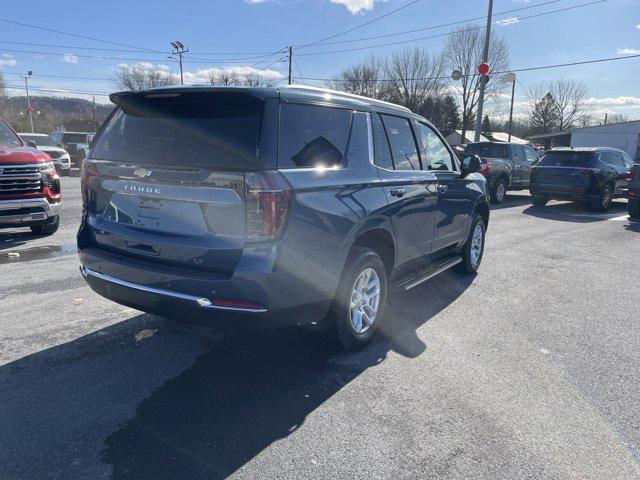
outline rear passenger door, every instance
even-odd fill
[[[391,218],[396,233],[397,251],[397,264],[401,265],[430,253],[434,234],[434,221],[436,204],[435,177],[431,174],[422,170],[415,135],[409,119],[402,117],[372,112],[374,139],[375,163],[388,201],[388,214]]]
[[[522,145],[510,144],[511,158],[513,162],[514,168],[512,180],[512,186],[524,186],[528,185],[530,172],[530,166],[525,157],[524,149]]]
[[[469,181],[462,178],[453,155],[440,135],[431,127],[424,123],[416,122],[419,137],[421,145],[423,168],[436,177],[437,205],[435,223],[435,233],[432,250],[433,253],[458,246],[460,242],[466,241],[470,216],[474,206],[474,200],[467,186]]]

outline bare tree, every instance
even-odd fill
[[[400,104],[414,111],[418,111],[429,98],[433,98],[442,94],[444,85],[443,77],[444,67],[442,55],[431,54],[423,48],[416,47],[392,54],[385,64],[386,89],[388,98],[392,101]]]
[[[587,100],[586,86],[583,82],[567,79],[559,79],[551,83],[549,91],[551,92],[555,99],[558,112],[559,129],[563,131],[589,122],[589,115],[592,109]]]
[[[250,74],[245,77],[243,84],[250,87],[273,87],[277,85],[277,80],[269,77],[262,76],[255,74]]]
[[[444,62],[448,72],[459,69],[462,73],[462,79],[452,82],[453,87],[457,90],[461,98],[462,126],[463,134],[473,125],[476,108],[479,100],[480,76],[477,72],[477,67],[482,61],[482,57],[485,29],[469,24],[456,29],[449,37],[443,51]],[[496,98],[504,89],[507,83],[502,74],[491,75],[491,72],[504,72],[508,70],[510,62],[507,42],[501,37],[492,32],[490,39],[488,62],[490,66],[490,81],[486,84],[485,95],[488,99]]]
[[[346,92],[358,95],[385,100],[388,95],[387,84],[385,76],[384,62],[374,56],[370,56],[362,61],[351,65],[341,72],[338,76],[334,76],[332,80],[328,82],[327,86],[332,89]]]
[[[590,115],[592,108],[588,101],[585,83],[569,79],[559,79],[549,82],[536,84],[527,92],[528,102],[531,110],[530,117],[535,127],[537,109],[538,115],[543,105],[548,115],[555,117],[554,128],[560,131],[564,131],[577,127],[588,125],[591,120]]]
[[[6,86],[3,74],[0,71],[0,96],[3,96],[5,91],[5,86]]]
[[[240,77],[236,73],[222,71],[212,74],[209,80],[212,85],[219,86],[236,86],[241,85],[242,81]]]
[[[126,90],[140,90],[162,86],[178,84],[179,82],[177,75],[163,69],[157,65],[148,63],[138,63],[131,66],[127,65],[121,65],[117,73],[114,81],[118,88]]]

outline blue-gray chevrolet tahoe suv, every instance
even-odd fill
[[[93,290],[120,304],[185,321],[215,325],[264,327],[320,322],[330,327],[345,349],[355,349],[370,340],[381,323],[388,290],[409,289],[451,267],[471,274],[480,267],[489,215],[487,186],[477,157],[465,157],[461,165],[438,131],[425,119],[400,106],[333,91],[295,86],[276,88],[225,88],[192,86],[117,93],[110,96],[117,107],[102,127],[82,168],[83,216],[77,239],[82,274]]]

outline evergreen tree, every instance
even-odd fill
[[[559,119],[557,103],[551,93],[547,93],[544,97],[534,104],[534,106],[532,110],[531,119],[532,130],[537,134],[550,133],[558,129],[559,123]]]
[[[492,132],[491,123],[489,118],[488,115],[485,115],[481,125],[481,131],[484,136],[490,136]]]

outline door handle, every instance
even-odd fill
[[[406,191],[406,189],[404,188],[392,188],[390,192],[392,196],[399,197],[401,197],[405,195]]]
[[[438,184],[437,189],[439,193],[443,193],[447,191],[448,187],[447,185],[442,184]]]

